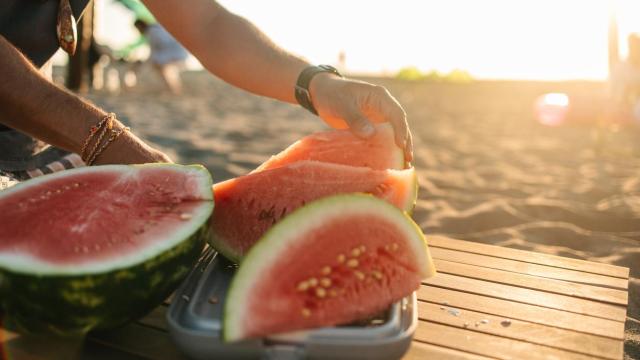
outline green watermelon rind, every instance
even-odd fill
[[[187,222],[184,227],[194,224],[189,231],[189,235],[183,238],[170,248],[149,257],[143,257],[135,264],[129,264],[102,272],[81,274],[56,272],[52,273],[38,272],[17,271],[0,265],[0,300],[6,321],[5,325],[21,332],[54,334],[64,336],[75,336],[82,335],[91,330],[109,329],[126,323],[144,315],[157,306],[172,293],[187,275],[202,252],[210,231],[205,218]],[[181,171],[189,168],[201,171],[207,186],[202,188],[204,195],[211,194],[211,201],[203,202],[202,206],[210,216],[213,209],[210,174],[201,166],[185,166],[169,164],[147,164],[138,166],[179,166]]]
[[[427,240],[419,227],[407,214],[388,203],[369,194],[352,193],[335,195],[317,200],[297,209],[267,231],[263,236],[249,251],[242,261],[238,270],[233,279],[225,302],[224,315],[223,337],[225,341],[230,342],[238,340],[243,336],[240,327],[244,316],[254,316],[245,312],[247,300],[252,298],[250,291],[257,284],[261,282],[263,276],[274,276],[265,269],[290,249],[289,244],[299,238],[299,234],[322,226],[325,221],[332,218],[358,214],[370,214],[376,216],[381,216],[394,223],[406,233],[414,252],[418,257],[417,262],[424,265],[421,275],[424,279],[433,276],[436,271],[427,244]]]

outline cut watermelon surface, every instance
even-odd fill
[[[205,224],[213,209],[213,198],[210,175],[204,167],[167,164],[149,164],[136,166],[112,165],[74,169],[32,179],[0,193],[0,212],[3,222],[0,228],[0,289],[4,311],[17,326],[27,331],[66,333],[82,333],[95,328],[104,328],[123,323],[152,309],[171,293],[188,272],[202,249],[207,230]]]
[[[390,124],[386,123],[376,126],[377,132],[371,139],[362,139],[355,136],[348,130],[332,130],[313,134],[305,137],[296,142],[280,153],[273,156],[252,172],[262,171],[287,165],[298,161],[307,160],[370,168],[375,170],[398,169],[403,169],[405,164],[403,151],[395,145],[393,129]]]
[[[216,210],[211,218],[211,245],[231,260],[238,261],[246,252],[267,230],[295,209],[311,201],[327,196],[344,193],[368,193],[385,200],[405,211],[410,211],[415,203],[417,192],[416,174],[414,168],[403,170],[374,170],[362,167],[356,167],[312,161],[300,161],[289,165],[253,173],[216,184],[214,188]]]
[[[234,278],[225,304],[224,323],[224,338],[229,341],[269,335],[303,329],[344,324],[369,316],[387,308],[390,304],[408,295],[419,287],[422,279],[433,275],[435,270],[422,232],[409,216],[386,202],[367,195],[348,194],[323,198],[295,211],[268,231],[262,239],[248,252]]]

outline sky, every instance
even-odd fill
[[[607,73],[607,32],[610,9],[616,9],[620,32],[621,53],[625,52],[626,35],[631,32],[640,32],[640,2],[632,0],[343,0],[325,0],[320,3],[302,0],[218,0],[228,9],[249,19],[280,46],[315,63],[336,64],[340,51],[346,55],[346,70],[351,73],[371,73],[392,75],[403,67],[414,66],[425,72],[433,70],[447,72],[456,69],[466,70],[476,78],[491,79],[525,79],[548,80],[583,79],[605,80]],[[97,0],[99,14],[97,34],[99,40],[116,47],[134,39],[136,35],[131,25],[131,18],[121,6],[109,0]]]

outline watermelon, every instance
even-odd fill
[[[370,195],[347,194],[327,197],[308,204],[292,213],[269,230],[264,236],[247,254],[232,281],[224,306],[224,340],[232,341],[304,329],[345,324],[376,314],[419,288],[421,280],[434,274],[435,270],[422,232],[409,216],[391,205]]]
[[[9,321],[18,331],[75,335],[116,326],[143,315],[161,303],[179,284],[187,274],[203,249],[208,230],[206,223],[213,209],[210,173],[201,166],[185,166],[170,164],[149,164],[137,166],[113,165],[80,168],[39,177],[0,192],[0,212],[2,219],[0,230],[0,304]]]
[[[312,134],[299,140],[280,153],[272,157],[252,172],[257,172],[287,165],[302,160],[310,160],[354,166],[371,168],[376,170],[395,169],[403,169],[405,165],[403,151],[395,145],[393,127],[387,123],[376,125],[377,131],[373,137],[365,140],[357,137],[348,130],[333,130]]]
[[[374,170],[363,167],[357,167],[312,161],[300,161],[289,165],[253,173],[216,184],[214,188],[216,210],[211,218],[211,245],[228,258],[237,262],[246,252],[269,228],[295,209],[313,200],[340,193],[362,192],[372,194],[389,202],[406,211],[410,211],[414,205],[417,194],[417,185],[415,169],[397,170]]]

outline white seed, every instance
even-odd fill
[[[311,311],[309,309],[305,308],[303,308],[301,312],[303,317],[309,317],[311,315]]]
[[[374,270],[372,272],[373,277],[377,279],[377,280],[381,280],[383,277],[382,273],[380,271]]]
[[[359,264],[357,259],[352,259],[354,258],[347,260],[347,266],[353,268],[357,267],[358,265]]]
[[[297,286],[297,290],[300,291],[306,291],[309,287],[309,285],[307,281],[301,281]]]
[[[336,290],[332,289],[330,289],[329,292],[329,296],[332,297],[336,297],[338,294]]]
[[[320,298],[324,298],[326,295],[326,290],[324,288],[320,287],[319,287],[315,289],[316,296]]]
[[[322,278],[320,281],[320,285],[323,287],[327,288],[331,286],[332,282],[330,278]]]
[[[192,215],[188,213],[181,213],[180,215],[180,219],[183,220],[188,220],[192,218]]]
[[[308,280],[308,283],[311,288],[312,287],[316,287],[318,284],[318,280],[314,277],[313,277]]]
[[[343,263],[344,262],[346,258],[344,254],[339,254],[337,258],[337,260],[339,263]]]
[[[354,257],[358,257],[360,254],[361,253],[359,248],[354,248],[353,250],[352,248],[351,255]]]
[[[365,274],[360,271],[356,271],[358,270],[354,271],[355,276],[360,280],[361,280],[361,281],[365,279]]]
[[[366,250],[366,246],[364,245],[360,245],[360,246],[359,248],[361,253],[364,253]]]
[[[329,266],[324,266],[321,270],[321,274],[325,275],[329,275],[331,272],[331,267]]]

